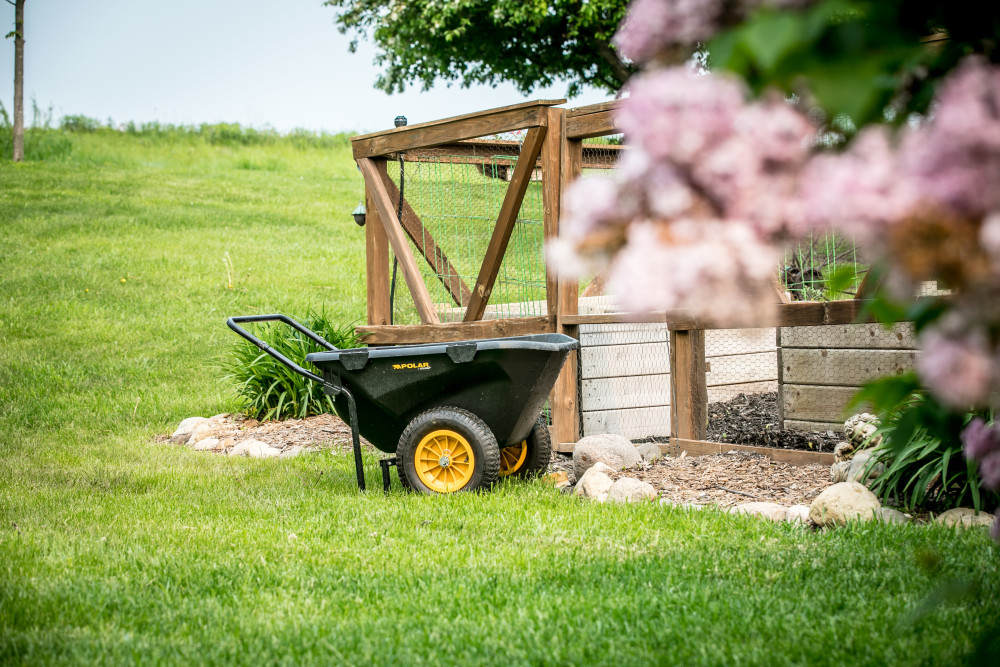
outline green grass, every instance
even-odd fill
[[[223,325],[227,314],[320,309],[346,322],[364,315],[363,235],[349,217],[362,189],[346,145],[218,145],[194,138],[98,133],[65,135],[72,148],[58,160],[0,166],[0,663],[636,664],[956,664],[969,658],[986,622],[1000,617],[1000,553],[982,530],[956,532],[938,527],[857,526],[822,534],[714,512],[689,513],[650,505],[623,507],[583,503],[540,484],[508,484],[489,494],[431,498],[355,490],[350,455],[328,453],[289,460],[234,460],[150,441],[187,416],[231,410],[236,401],[217,364],[237,338]],[[971,582],[972,592],[916,612],[956,581]],[[228,289],[223,257],[228,251],[236,268],[235,289]],[[365,459],[370,484],[378,483],[376,459]]]

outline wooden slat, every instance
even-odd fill
[[[583,430],[585,435],[608,433],[618,434],[630,440],[649,437],[667,437],[670,433],[670,408],[665,406],[586,412],[582,412]]]
[[[352,148],[355,159],[369,158],[420,147],[427,147],[509,131],[544,125],[547,117],[547,107],[564,103],[566,100],[540,100],[482,111],[360,136],[352,137]]]
[[[900,374],[912,368],[916,358],[916,351],[898,350],[820,350],[783,348],[782,357],[782,369],[783,381],[788,384],[803,384],[845,386],[859,386],[867,381],[881,377]]]
[[[831,302],[799,302],[777,305],[775,321],[760,324],[760,326],[811,326],[856,323],[867,302],[850,300]],[[654,311],[643,313],[609,313],[568,316],[565,322],[577,325],[638,322],[665,322],[671,330],[720,329],[728,329],[728,326],[710,323],[698,317],[689,311],[676,310],[672,311]]]
[[[546,127],[536,127],[529,130],[525,139],[521,157],[518,161],[506,193],[491,237],[463,320],[467,322],[482,319],[509,242],[518,214],[546,134]]]
[[[781,329],[781,346],[791,348],[842,348],[865,349],[916,349],[918,346],[912,323],[905,322],[893,325],[888,329],[877,323],[834,325],[818,327],[785,327]]]
[[[357,161],[361,170],[386,234],[396,256],[422,322],[426,324],[438,324],[438,319],[428,292],[420,274],[391,201],[384,182],[380,175],[378,167],[373,159],[363,158]]]
[[[638,344],[630,346],[595,346],[583,348],[581,352],[581,375],[584,379],[665,374],[670,373],[669,347],[667,343]]]
[[[615,110],[621,106],[621,100],[616,99],[598,103],[566,109],[566,117],[568,118],[596,113]]]
[[[849,416],[846,412],[846,407],[860,387],[847,386],[784,384],[782,394],[783,416],[785,420],[791,420],[842,423]],[[868,406],[861,406],[856,411],[868,411]]]
[[[705,344],[704,331],[671,331],[669,346],[670,371],[672,385],[671,406],[672,437],[700,440],[704,438],[707,427],[707,393],[705,359]]]
[[[471,292],[459,274],[458,269],[453,266],[442,249],[437,245],[431,233],[424,226],[418,215],[404,197],[402,227],[444,287],[456,305],[463,306],[469,303]],[[399,189],[388,174],[385,161],[377,161],[376,166],[391,200],[398,203]]]
[[[671,443],[678,452],[687,452],[687,456],[697,456],[719,454],[723,454],[729,451],[737,451],[761,454],[775,461],[787,463],[791,465],[832,465],[834,461],[833,453],[812,452],[808,451],[779,449],[710,442],[702,440],[675,438],[671,438]]]
[[[494,141],[473,139],[423,148],[418,148],[386,156],[395,159],[401,155],[406,162],[436,162],[446,161],[451,163],[509,167],[517,163],[522,144],[518,141]],[[629,146],[614,144],[587,144],[582,146],[581,167],[587,169],[612,169],[622,152],[629,150]],[[615,156],[612,162],[608,160],[609,153]],[[535,163],[540,167],[540,162]]]
[[[543,333],[553,333],[555,329],[554,319],[546,317],[531,317],[503,320],[486,320],[468,323],[456,323],[396,326],[373,326],[357,327],[357,332],[367,344],[381,344],[388,345],[422,343],[507,337]]]
[[[389,325],[391,318],[389,263],[389,244],[387,235],[379,217],[376,205],[366,187],[366,224],[365,228],[366,246],[367,317],[368,325]]]
[[[564,111],[560,109],[546,109],[546,123],[548,130],[543,143],[541,154],[543,176],[542,193],[544,220],[543,236],[546,242],[557,237],[559,233],[559,224],[561,213],[561,166]],[[546,292],[548,308],[547,312],[551,314],[558,312],[558,287],[555,272],[546,271]]]
[[[613,111],[602,111],[585,115],[574,116],[566,119],[566,134],[568,139],[582,139],[614,134],[620,131],[615,123]]]
[[[614,323],[616,324],[593,325],[580,325],[580,339],[582,347],[617,345],[633,345],[643,343],[661,343],[666,344],[668,339],[668,331],[664,323]]]
[[[668,374],[639,377],[617,377],[586,380],[582,382],[581,409],[585,411],[610,410],[645,407],[668,406],[670,399],[670,378]]]

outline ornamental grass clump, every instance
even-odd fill
[[[334,411],[332,398],[324,394],[320,385],[295,372],[247,341],[240,338],[223,364],[227,378],[234,381],[236,393],[241,403],[241,410],[249,417],[263,421],[305,417]],[[287,326],[270,324],[260,326],[255,335],[277,351],[316,374],[320,371],[305,361],[306,354],[324,349],[305,336]],[[338,325],[330,321],[324,313],[311,312],[300,322],[338,348],[347,349],[360,346],[361,342],[355,332],[354,323]]]

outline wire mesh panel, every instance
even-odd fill
[[[837,300],[851,299],[856,296],[860,285],[868,271],[868,265],[859,261],[857,248],[852,238],[841,234],[829,233],[825,234],[810,234],[807,239],[785,253],[783,265],[780,269],[781,282],[792,301]]]
[[[513,133],[500,137],[483,138],[436,150],[412,151],[388,163],[388,171],[412,212],[404,210],[403,217],[408,220],[411,246],[441,322],[461,321],[479,273],[518,159],[523,134]],[[544,231],[541,172],[537,166],[533,170],[484,315],[484,319],[546,315],[546,287],[544,257]],[[397,278],[393,320],[398,324],[419,322],[412,300],[398,298],[404,282]]]

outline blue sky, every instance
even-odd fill
[[[427,92],[415,88],[390,96],[372,87],[378,70],[372,63],[375,48],[362,43],[357,54],[348,53],[348,36],[340,35],[334,24],[334,10],[322,6],[321,0],[144,0],[26,0],[25,16],[26,54],[25,58],[26,110],[29,123],[32,97],[42,109],[52,105],[56,119],[67,114],[82,114],[103,120],[170,123],[233,122],[285,131],[296,127],[329,131],[372,131],[391,127],[394,116],[404,114],[413,123],[534,99],[565,97],[565,84],[538,90],[526,98],[509,86],[464,88],[439,84]],[[13,102],[13,41],[0,43],[0,99],[10,114]],[[14,7],[0,1],[2,35],[13,29]],[[589,90],[571,102],[585,105],[609,99],[603,91]]]

